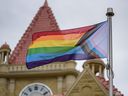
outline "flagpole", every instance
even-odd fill
[[[113,56],[112,52],[113,54],[112,45],[112,16],[114,16],[113,9],[111,8],[107,8],[107,13],[106,14],[109,26],[109,55],[108,59],[109,69],[109,96],[113,96]]]

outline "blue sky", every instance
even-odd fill
[[[113,55],[114,71],[115,75],[114,80],[114,85],[127,96],[128,94],[127,88],[128,84],[128,75],[126,75],[128,72],[127,67],[128,69],[127,53],[128,55],[128,42],[127,44],[128,29],[127,24],[128,26],[128,13],[127,9],[128,9],[127,3],[128,5],[128,0],[48,0],[49,4],[49,5],[52,9],[58,23],[61,29],[67,29],[85,26],[90,25],[106,20],[107,18],[105,14],[108,7],[112,7],[114,10],[115,15],[113,18]],[[13,50],[16,45],[27,28],[35,15],[40,6],[42,6],[44,2],[44,0],[0,0],[0,30],[1,28],[0,35],[0,45],[1,45],[6,42],[10,45],[11,49]]]

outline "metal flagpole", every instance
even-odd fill
[[[114,16],[113,9],[112,8],[108,8],[107,11],[106,15],[108,20],[109,28],[109,55],[108,59],[109,69],[109,96],[113,96],[113,60],[112,47],[112,16]]]

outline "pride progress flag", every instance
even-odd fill
[[[85,60],[99,58],[107,58],[108,54],[107,55],[108,41],[108,22],[106,21],[104,22],[103,22],[93,25],[80,28],[72,29],[68,30],[64,30],[48,32],[38,32],[33,34],[32,37],[32,44],[29,46],[27,54],[26,61],[27,67],[30,69],[39,66],[47,64],[54,62],[62,62],[70,60]]]

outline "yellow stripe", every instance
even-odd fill
[[[63,46],[75,46],[79,39],[75,39],[77,40],[47,40],[35,42],[32,42],[34,43],[30,45],[29,48],[33,48],[44,47],[50,47]]]

